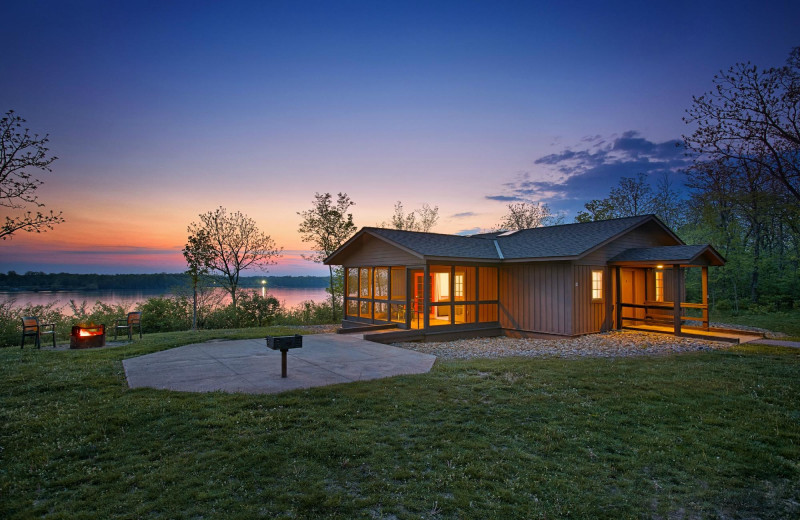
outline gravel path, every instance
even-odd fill
[[[496,358],[513,356],[534,357],[560,357],[567,358],[590,357],[619,357],[666,354],[697,351],[722,350],[731,347],[730,343],[718,342],[653,333],[624,330],[569,338],[547,339],[522,339],[503,337],[469,339],[435,343],[395,343],[394,346],[435,355],[440,359]]]

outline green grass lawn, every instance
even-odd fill
[[[749,326],[761,328],[773,331],[778,331],[788,334],[789,338],[800,342],[800,309],[792,309],[792,310],[763,313],[753,313],[743,312],[739,314],[734,314],[729,311],[713,311],[711,315],[711,321]]]
[[[0,517],[5,518],[534,518],[797,518],[800,506],[800,350],[750,346],[721,351],[648,358],[562,360],[517,358],[437,363],[431,373],[271,395],[193,394],[126,387],[121,359],[214,337],[263,337],[268,329],[249,331],[153,334],[126,347],[85,351],[47,351],[0,349]]]

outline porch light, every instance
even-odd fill
[[[656,268],[658,269],[662,269],[665,267],[662,265],[657,265]]]

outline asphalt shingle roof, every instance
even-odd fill
[[[651,215],[639,216],[600,221],[534,228],[518,231],[507,236],[501,236],[497,239],[505,259],[560,257],[567,257],[578,256],[611,238],[651,218]]]
[[[475,236],[464,236],[417,232],[367,227],[365,231],[384,238],[423,256],[461,258],[490,259],[514,259],[560,257],[571,257],[578,256],[609,239],[650,219],[651,215],[640,216],[584,223],[569,224],[521,230],[504,235],[497,233],[488,233]]]
[[[669,246],[646,248],[629,249],[621,253],[610,260],[611,262],[636,261],[663,261],[666,263],[673,261],[687,261],[691,260],[704,251],[709,246],[705,245],[682,245],[678,246]]]
[[[485,239],[464,236],[417,232],[378,228],[364,228],[369,232],[387,239],[424,256],[443,257],[489,259],[500,259],[493,241]]]

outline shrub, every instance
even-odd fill
[[[138,310],[142,312],[142,328],[143,332],[166,332],[187,330],[191,328],[192,306],[191,302],[185,297],[154,297],[148,299],[139,305]]]
[[[226,305],[213,308],[203,313],[202,320],[198,319],[198,327],[206,329],[223,329],[238,328],[239,321],[236,309],[231,305]]]
[[[238,302],[239,320],[239,326],[244,327],[258,327],[271,325],[276,317],[280,304],[278,300],[271,296],[264,297],[254,292],[242,292]]]
[[[732,309],[731,301],[724,299],[716,302],[714,306],[715,310],[724,311],[728,311]]]
[[[277,319],[277,324],[294,325],[328,324],[338,322],[340,318],[333,320],[331,318],[331,309],[329,301],[318,303],[308,300],[301,303],[292,308],[288,309],[282,308]]]

